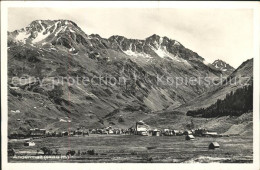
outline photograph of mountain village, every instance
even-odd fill
[[[7,54],[8,66],[8,162],[28,163],[33,162],[47,163],[51,162],[72,163],[211,163],[253,163],[253,157],[253,43],[253,13],[248,9],[130,9],[75,9],[37,8],[33,9],[23,8],[8,8]]]

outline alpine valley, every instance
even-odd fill
[[[87,35],[76,23],[68,20],[34,20],[27,27],[8,33],[8,133],[17,132],[25,132],[31,128],[43,128],[47,130],[67,130],[69,123],[71,130],[78,127],[93,128],[102,128],[110,126],[121,128],[129,128],[141,119],[152,127],[161,128],[181,128],[185,129],[192,119],[195,128],[205,128],[225,134],[233,134],[252,135],[252,109],[247,102],[240,112],[220,108],[226,106],[225,102],[237,93],[242,96],[253,91],[249,91],[253,83],[253,59],[242,61],[240,66],[236,69],[223,61],[217,60],[211,64],[207,63],[205,59],[179,42],[169,37],[161,36],[155,34],[142,40],[128,38],[123,36],[115,35],[108,38],[103,38],[96,34]],[[206,117],[201,114],[187,114],[187,112],[203,108],[208,111],[215,107],[215,102],[220,102],[217,112],[222,113]],[[204,77],[213,78],[227,77],[225,81],[221,83],[217,80],[214,81],[216,85],[207,81]],[[191,78],[199,79],[201,81],[195,83],[189,82],[178,84],[180,80],[186,80]],[[89,81],[84,84],[82,79],[77,83],[72,84],[72,80],[87,77]],[[234,98],[231,103],[238,103]],[[65,78],[62,84],[60,78]],[[239,84],[233,83],[239,79]],[[123,76],[125,81],[120,81]]]

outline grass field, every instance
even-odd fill
[[[161,137],[152,136],[154,137],[130,135],[92,135],[85,137],[77,137],[45,138],[35,140],[36,145],[28,147],[22,145],[24,141],[10,141],[9,145],[15,149],[17,155],[35,155],[37,150],[43,147],[47,147],[53,150],[57,148],[62,155],[65,155],[68,150],[72,150],[84,152],[92,149],[96,150],[94,155],[73,156],[69,159],[20,159],[9,158],[9,162],[165,162],[169,163],[171,162],[175,163],[196,162],[229,162],[249,163],[253,161],[252,138],[253,137],[237,136],[214,138],[208,137],[198,137],[193,141],[186,141],[184,136],[159,136]],[[209,143],[215,141],[220,144],[220,149],[212,150],[208,150]]]

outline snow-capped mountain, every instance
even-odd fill
[[[225,73],[229,75],[230,74],[235,70],[234,68],[225,62],[221,60],[217,59],[219,60],[215,60],[212,64],[215,68],[220,70]]]
[[[126,38],[122,36],[113,36],[108,39],[112,44],[116,44],[121,51],[127,55],[131,56],[134,60],[137,60],[141,58],[146,59],[146,61],[152,62],[153,61],[157,59],[165,59],[174,62],[185,63],[186,65],[190,65],[188,60],[195,60],[202,61],[203,59],[197,54],[185,48],[182,44],[175,40],[170,39],[167,37],[162,37],[158,35],[155,34],[143,40],[129,39]],[[180,51],[184,52],[181,56]]]
[[[29,44],[33,46],[50,46],[61,45],[66,48],[70,49],[72,51],[76,50],[73,46],[74,43],[85,45],[86,47],[91,45],[89,41],[88,42],[89,37],[73,22],[68,20],[37,20],[35,21],[34,21],[26,27],[16,31],[9,33],[9,39],[10,39],[18,43],[24,43]]]
[[[9,33],[9,38],[19,43],[25,43],[30,44],[33,46],[42,46],[46,45],[51,46],[57,46],[61,45],[71,51],[83,51],[89,53],[98,49],[112,49],[123,53],[127,55],[132,57],[133,60],[144,61],[152,62],[157,59],[164,59],[171,60],[174,62],[180,62],[185,63],[189,66],[189,60],[197,60],[201,61],[203,60],[199,55],[184,47],[182,44],[175,40],[170,39],[166,37],[161,37],[155,34],[143,40],[132,39],[128,39],[122,36],[112,36],[107,39],[101,38],[98,34],[86,35],[74,22],[67,20],[35,20],[28,26],[19,30]]]
[[[46,38],[49,38],[48,42],[49,40],[50,42],[50,38],[54,38],[54,37],[59,35],[59,34],[76,32],[81,34],[85,34],[84,33],[74,22],[67,20],[38,20],[34,21],[26,27],[19,30],[17,30],[9,34],[13,35],[14,39],[21,42],[31,43],[34,44],[39,43],[44,40],[46,41]]]

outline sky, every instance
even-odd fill
[[[68,8],[8,8],[8,31],[12,31],[28,26],[33,20],[44,19],[66,19],[74,21],[87,34],[98,34],[102,37],[107,38],[113,35],[121,35],[128,38],[139,39],[144,39],[154,34],[167,37],[178,41],[186,47],[197,53],[210,63],[217,59],[221,59],[236,68],[243,62],[253,57],[253,11],[249,9],[199,9],[141,8]]]

